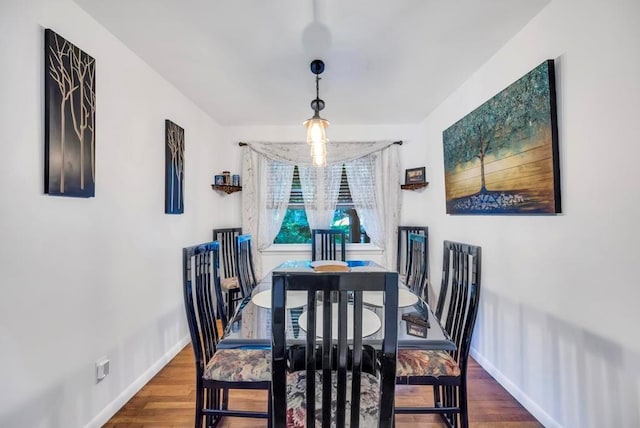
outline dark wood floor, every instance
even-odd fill
[[[194,427],[195,375],[193,351],[190,344],[129,401],[104,427],[111,428],[133,428]],[[470,361],[468,374],[469,384],[469,416],[471,428],[524,428],[543,427],[525,409],[484,370],[474,361]],[[231,391],[230,402],[234,407],[252,409],[264,409],[266,405],[266,391],[251,392]],[[397,389],[397,405],[417,405],[432,397],[431,388],[427,387],[402,386]],[[435,415],[397,415],[397,428],[427,428],[444,426]],[[245,428],[266,427],[266,421],[253,419],[226,418],[221,425],[222,428]]]

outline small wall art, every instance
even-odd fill
[[[405,184],[414,184],[425,183],[425,175],[426,167],[421,167],[417,168],[405,169]]]
[[[170,214],[182,214],[184,209],[184,129],[173,122],[169,120],[165,120],[165,213]]]
[[[454,124],[443,132],[446,199],[446,209],[448,214],[552,214],[561,212],[557,116],[553,60],[547,60]]]
[[[50,29],[45,29],[44,55],[45,99],[45,146],[44,179],[45,193],[50,195],[80,197],[95,197],[95,139],[96,125],[95,120],[96,104],[95,59]]]

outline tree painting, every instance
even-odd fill
[[[45,193],[60,196],[94,197],[95,191],[95,59],[51,30],[46,28],[45,33]]]
[[[555,93],[554,62],[549,59],[493,97],[443,132],[447,213],[454,214],[551,214],[560,212],[560,197],[557,119]]]
[[[169,120],[165,120],[165,125],[165,213],[170,214],[180,214],[184,213],[183,198],[184,166],[184,129]]]

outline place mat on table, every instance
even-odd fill
[[[381,320],[375,313],[367,309],[363,308],[362,317],[362,336],[365,337],[375,333],[381,328]],[[353,340],[353,306],[349,305],[347,308],[347,340]],[[338,307],[337,303],[333,303],[332,314],[333,319],[332,324],[332,335],[334,340],[337,340],[338,336]],[[322,337],[322,327],[323,317],[322,306],[318,306],[316,313],[316,337]],[[307,311],[305,310],[300,315],[298,321],[299,327],[306,331],[307,331]]]
[[[288,291],[287,295],[285,308],[292,308],[301,307],[307,304],[307,291]],[[253,295],[251,302],[257,306],[265,308],[270,309],[272,304],[272,295],[271,290],[264,290]]]
[[[420,299],[415,294],[408,290],[404,289],[398,289],[398,307],[404,307],[411,306],[417,303]],[[363,302],[378,307],[382,307],[384,303],[384,292],[380,291],[363,291]]]

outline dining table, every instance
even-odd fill
[[[273,272],[302,272],[313,273],[317,262],[305,260],[285,261],[275,268],[258,283],[252,292],[251,296],[247,296],[238,306],[230,320],[218,344],[218,349],[271,349],[271,289]],[[456,346],[442,327],[427,302],[414,294],[403,284],[399,282],[398,333],[398,349],[455,350]],[[363,343],[375,347],[380,346],[384,335],[382,319],[383,315],[383,297],[381,293],[372,292],[363,296],[364,304],[368,317],[363,317]],[[289,291],[287,295],[287,308],[288,316],[286,333],[288,342],[303,344],[306,339],[304,322],[307,317],[301,316],[306,310],[306,295],[299,295],[300,291]],[[392,271],[372,261],[366,260],[350,260],[345,262],[348,272]],[[415,334],[415,329],[402,317],[406,314],[415,314],[427,321],[426,337]]]

